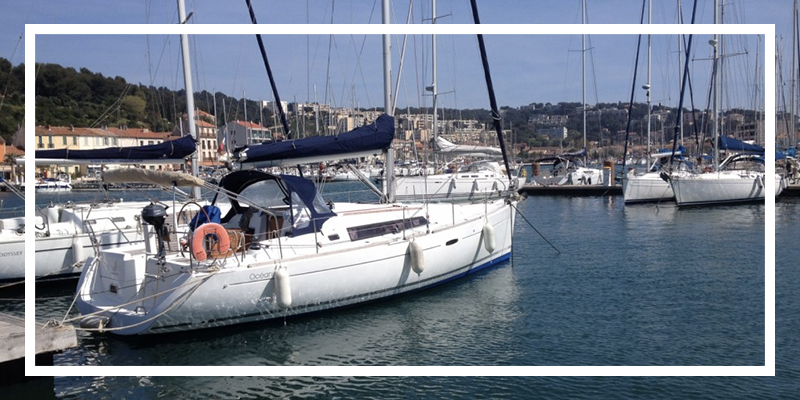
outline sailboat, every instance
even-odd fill
[[[390,91],[385,91],[386,114],[356,130],[331,137],[315,137],[249,146],[237,153],[238,169],[222,178],[212,205],[230,208],[217,223],[207,223],[188,233],[181,247],[171,248],[163,242],[165,212],[157,206],[145,208],[142,215],[147,231],[156,232],[146,240],[148,250],[123,248],[103,250],[99,256],[88,260],[79,280],[76,304],[82,315],[81,326],[122,335],[148,334],[199,329],[255,321],[278,319],[362,303],[432,287],[498,264],[510,258],[515,217],[514,208],[520,199],[515,191],[479,202],[430,203],[426,202],[396,203],[390,183],[383,195],[387,202],[372,204],[325,202],[309,180],[289,175],[275,175],[257,170],[266,166],[287,165],[383,153],[391,166],[394,131]],[[384,36],[384,87],[389,88],[389,38]],[[483,40],[478,36],[488,83],[491,88]],[[384,0],[384,22],[388,23],[388,1]],[[386,168],[386,181],[392,182],[391,168]],[[491,107],[496,110],[494,95],[490,90]]]
[[[720,38],[716,34],[710,43],[713,47],[713,61],[715,65],[712,79],[713,93],[713,108],[714,166],[709,172],[673,175],[669,178],[678,206],[764,201],[765,196],[765,175],[763,163],[764,147],[750,145],[731,138],[719,135],[720,116],[719,105],[721,98],[721,86],[718,81],[720,58],[719,52]],[[719,160],[720,150],[729,150],[735,152],[720,163]],[[714,22],[718,22],[719,9],[715,1],[715,8]]]
[[[433,114],[432,125],[434,154],[437,160],[439,156],[479,158],[473,162],[466,162],[461,165],[454,164],[454,168],[448,173],[429,174],[425,171],[421,174],[401,176],[395,180],[395,193],[398,200],[468,201],[493,196],[500,196],[507,191],[519,188],[522,183],[517,177],[506,179],[508,172],[495,160],[502,157],[502,151],[495,147],[463,144],[457,145],[439,136],[438,131],[438,112],[437,107],[438,97],[437,74],[437,36],[432,34],[432,85],[426,89],[432,91],[433,105]],[[436,24],[436,0],[432,4],[432,24]]]
[[[681,159],[684,152],[683,145],[679,154],[675,154],[671,151],[660,151],[654,155],[651,150],[651,36],[647,35],[647,82],[641,87],[646,91],[647,107],[647,155],[649,159],[649,167],[643,174],[637,174],[635,168],[630,168],[622,180],[622,192],[625,205],[630,204],[665,201],[674,199],[674,193],[668,179],[663,179],[661,173],[669,163],[670,158]],[[648,24],[651,23],[652,2],[648,1]],[[684,173],[674,169],[673,174]],[[686,165],[681,162],[681,166]]]
[[[142,207],[149,205],[149,201],[126,202],[116,201],[105,202],[53,204],[36,210],[33,226],[35,230],[35,277],[50,279],[76,275],[80,273],[84,260],[96,249],[110,248],[130,244],[143,243],[142,228],[139,217]],[[36,163],[48,165],[165,164],[183,164],[184,159],[195,152],[195,141],[188,136],[161,144],[127,147],[116,147],[92,150],[36,150]],[[24,234],[26,227],[26,217],[0,219],[0,253],[10,257],[0,270],[0,280],[21,280],[25,277],[24,258]],[[16,163],[25,164],[25,159],[18,159]],[[26,229],[32,229],[29,222]]]

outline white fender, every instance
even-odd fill
[[[757,175],[755,181],[756,184],[759,188],[760,189],[764,188],[764,186],[761,175]]]
[[[274,275],[274,280],[277,303],[279,307],[284,308],[290,307],[292,302],[290,280],[288,272],[285,268],[278,268]]]
[[[493,226],[487,222],[483,228],[483,238],[484,246],[487,252],[491,253],[495,250],[496,246],[495,237],[495,232]]]
[[[72,250],[73,260],[73,264],[78,264],[76,263],[82,262],[86,260],[87,256],[84,251],[84,249],[77,235],[73,237],[71,246]]]
[[[408,250],[410,258],[410,262],[412,270],[419,275],[424,271],[425,265],[423,250],[421,245],[415,241],[411,241],[408,246]]]

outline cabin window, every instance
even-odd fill
[[[428,222],[425,217],[415,217],[405,220],[396,220],[377,223],[347,228],[351,241],[363,240],[388,234],[398,233],[405,229],[410,229],[421,226],[426,225]]]

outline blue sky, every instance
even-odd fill
[[[314,84],[318,99],[339,106],[372,106],[381,104],[380,43],[379,36],[323,35],[269,36],[266,46],[283,100],[312,100]],[[499,104],[515,106],[538,102],[581,101],[580,35],[492,35],[486,39]],[[178,38],[161,35],[139,36],[71,36],[55,35],[38,37],[36,59],[126,78],[133,82],[180,88]],[[132,2],[34,0],[9,4],[0,18],[0,56],[10,58],[26,23],[176,23],[177,15],[175,0]],[[245,91],[248,98],[271,99],[269,85],[253,36],[195,36],[193,40],[193,66],[195,70],[195,90],[217,90],[240,98]],[[489,108],[480,68],[475,36],[439,36],[439,88],[443,107]],[[591,49],[587,58],[587,99],[588,103],[628,101],[637,36],[629,35],[594,35],[589,38]],[[380,23],[380,1],[295,1],[253,0],[259,23]],[[580,0],[545,1],[494,1],[479,1],[482,23],[580,23]],[[730,53],[748,53],[729,58],[729,104],[746,107],[754,102],[757,51],[763,61],[763,42],[752,35],[731,37],[728,41]],[[726,2],[727,21],[735,23],[775,23],[786,65],[785,81],[788,77],[792,1],[772,1],[739,0]],[[421,95],[424,87],[430,85],[430,38],[418,35],[410,38],[398,99],[399,107],[430,105],[430,99]],[[653,38],[652,94],[654,103],[677,105],[678,86],[677,36],[658,36]],[[244,2],[187,1],[187,9],[194,12],[191,23],[250,23]],[[639,0],[587,0],[587,18],[590,23],[638,23],[642,4]],[[709,37],[697,37],[692,65],[696,102],[704,101],[710,63],[701,59],[710,56]],[[472,23],[468,1],[439,0],[437,6],[441,24]],[[652,14],[654,23],[677,23],[677,1],[654,1]],[[415,1],[411,23],[419,23],[430,15],[430,1]],[[712,0],[698,1],[698,22],[712,23]],[[409,1],[393,1],[393,21],[405,24]],[[395,37],[393,71],[397,72],[400,37]],[[21,43],[12,61],[17,65],[25,58]],[[690,18],[691,2],[682,0],[685,19]],[[644,82],[644,61],[642,57],[637,87]],[[636,89],[636,101],[644,101],[644,90]],[[508,33],[517,33],[512,25]]]

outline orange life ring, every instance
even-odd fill
[[[207,259],[207,253],[203,243],[206,236],[213,235],[217,238],[218,251],[220,254],[224,254],[228,252],[230,248],[230,238],[225,228],[221,225],[217,223],[205,223],[197,228],[191,239],[191,253],[197,261],[203,261]]]

